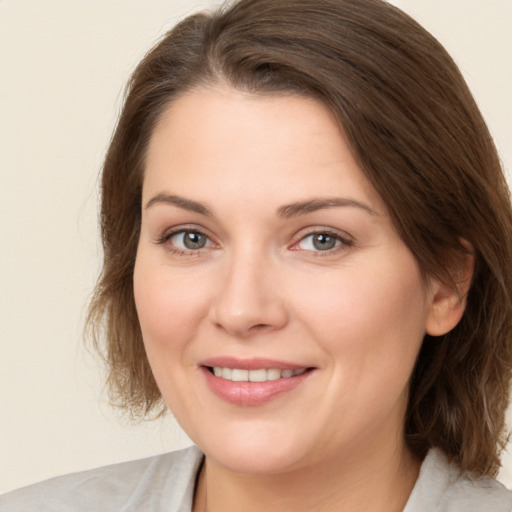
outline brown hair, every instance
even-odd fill
[[[507,186],[491,136],[461,74],[443,47],[411,18],[382,0],[241,0],[214,13],[191,15],[171,30],[144,58],[129,81],[125,103],[104,162],[102,181],[101,225],[105,262],[90,309],[89,322],[97,334],[104,325],[106,340],[105,356],[109,366],[111,390],[124,406],[141,413],[164,407],[144,350],[134,302],[132,277],[139,234],[145,152],[155,124],[173,98],[194,87],[222,83],[256,94],[288,92],[314,97],[331,109],[364,172],[387,205],[397,230],[414,255],[424,273],[456,286],[452,271],[467,251],[460,240],[469,241],[475,256],[475,271],[465,313],[459,325],[445,336],[425,338],[412,378],[405,430],[407,444],[420,457],[432,446],[438,446],[464,469],[494,476],[499,466],[499,454],[504,444],[504,417],[508,400],[512,363],[512,216]]]

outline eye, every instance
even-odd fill
[[[333,233],[328,231],[319,231],[303,237],[295,246],[296,249],[304,251],[319,252],[333,252],[344,247],[348,247],[352,245],[352,241],[344,237],[337,233]]]
[[[174,248],[187,251],[188,250],[197,250],[211,246],[212,243],[206,235],[198,231],[190,230],[184,230],[174,233],[167,237],[167,241],[171,243]]]

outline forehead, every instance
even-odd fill
[[[298,95],[254,95],[227,88],[212,89],[195,89],[176,99],[164,113],[153,133],[147,153],[144,186],[144,196],[165,190],[199,196],[216,191],[225,195],[234,194],[248,201],[253,195],[259,202],[263,193],[285,203],[306,195],[331,196],[335,193],[356,198],[364,196],[374,210],[381,207],[381,200],[359,167],[338,125],[329,111],[318,101]]]

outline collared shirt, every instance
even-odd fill
[[[139,460],[112,465],[50,479],[0,496],[0,512],[191,512],[196,478],[204,459],[203,455],[195,446],[182,450]],[[512,492],[491,478],[474,478],[459,471],[456,466],[449,464],[441,450],[434,449],[429,452],[422,465],[418,479],[403,512],[512,512]]]

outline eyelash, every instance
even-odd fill
[[[304,252],[308,252],[314,257],[322,257],[331,256],[338,253],[338,252],[346,250],[354,245],[354,240],[346,235],[343,235],[338,231],[328,228],[319,228],[308,232],[297,241],[293,246],[291,250],[302,251],[298,248],[294,249],[293,248],[308,238],[317,235],[326,235],[335,239],[336,242],[340,242],[338,246],[327,250],[302,250]]]
[[[200,235],[206,237],[211,243],[211,238],[205,233],[200,229],[190,226],[192,227],[183,227],[170,231],[166,231],[155,241],[159,245],[165,245],[166,250],[178,256],[197,256],[203,253],[203,248],[195,249],[181,249],[176,247],[169,243],[170,239],[179,234],[192,233]]]
[[[292,245],[291,250],[298,251],[302,250],[295,247],[308,238],[317,235],[326,235],[335,239],[340,245],[331,249],[323,250],[303,250],[301,251],[310,253],[316,257],[323,257],[335,254],[341,251],[346,250],[354,245],[353,239],[343,235],[339,232],[329,228],[318,228],[308,232]],[[166,249],[173,254],[180,256],[198,256],[202,254],[204,248],[192,249],[187,250],[178,248],[169,243],[170,239],[179,234],[191,233],[206,237],[209,242],[214,244],[209,236],[200,229],[193,227],[183,227],[170,231],[165,232],[155,241],[159,245],[166,245]]]

